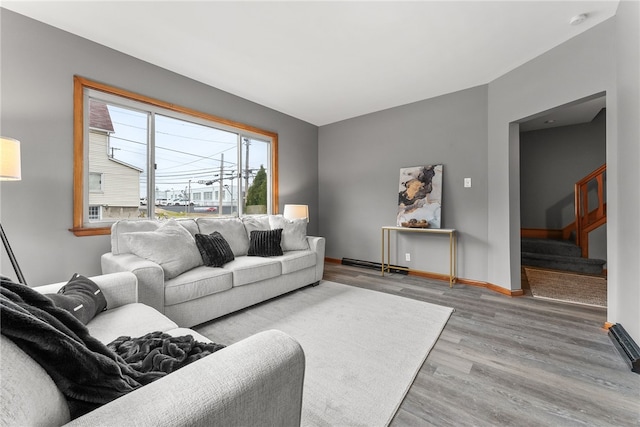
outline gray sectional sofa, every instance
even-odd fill
[[[113,224],[111,235],[111,252],[104,254],[101,259],[102,273],[131,272],[138,278],[140,302],[149,305],[165,315],[182,327],[191,327],[302,287],[317,283],[323,278],[325,243],[324,237],[306,236],[306,220],[289,221],[280,215],[261,215],[238,218],[226,218],[208,217],[165,221],[149,220],[122,220]],[[217,230],[232,250],[234,259],[219,267],[205,266],[194,237],[197,234],[209,235]],[[282,229],[281,242],[282,256],[249,256],[252,231]]]
[[[300,422],[305,363],[304,351],[295,340],[282,332],[272,330],[259,333],[198,360],[168,375],[109,402],[85,415],[70,421],[70,411],[64,396],[47,372],[9,338],[1,335],[0,369],[1,385],[0,408],[0,425],[5,426],[175,426],[298,426]],[[137,301],[137,280],[135,274],[122,272],[90,278],[99,286],[107,301],[107,310],[100,313],[86,325],[91,335],[106,344],[120,336],[138,337],[153,331],[161,331],[173,336],[191,335],[199,342],[210,342],[207,338],[190,329],[182,328],[156,310]],[[44,294],[56,293],[65,283],[34,288]]]

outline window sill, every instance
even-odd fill
[[[75,234],[74,235],[79,237],[99,235],[109,235],[111,232],[111,227],[96,227],[94,228],[71,228],[68,230]]]

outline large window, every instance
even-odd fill
[[[234,216],[277,212],[277,134],[220,118],[80,78],[75,76],[74,101],[74,214],[73,232],[77,235],[105,234],[109,232],[111,223],[120,219],[214,216]]]

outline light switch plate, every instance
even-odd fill
[[[466,188],[470,188],[471,186],[471,178],[464,178],[464,187]]]

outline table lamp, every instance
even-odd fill
[[[298,219],[306,219],[309,223],[309,218],[308,205],[285,204],[283,214],[284,218],[291,220]]]

